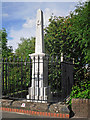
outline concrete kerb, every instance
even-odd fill
[[[46,117],[44,116],[49,117],[62,118],[69,118],[69,114],[59,113],[55,113],[45,112],[41,112],[28,110],[15,108],[1,107],[0,110],[4,111],[13,112],[17,113],[16,112],[18,113],[22,113],[36,116],[43,116]]]

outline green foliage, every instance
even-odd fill
[[[54,91],[56,93],[60,93],[61,91],[61,64],[59,60],[58,62],[58,58],[53,56],[49,58],[48,71],[48,78],[49,86],[51,86],[51,90],[54,94]]]
[[[80,82],[80,83],[73,86],[72,91],[70,95],[70,100],[68,102],[71,106],[71,102],[72,98],[79,98],[90,99],[90,81],[86,79]]]
[[[89,21],[89,17],[90,11],[89,12],[90,2],[84,2],[86,3],[81,3],[77,6],[76,7],[74,15],[72,17],[72,21],[73,19],[72,24],[72,33],[71,37],[74,36],[75,43],[77,43],[76,46],[78,48],[78,51],[77,50],[75,52],[79,53],[81,55],[79,56],[80,62],[81,64],[88,63],[90,62],[90,56],[89,52],[90,52],[89,46],[90,42],[89,37],[90,28],[89,25],[90,25]],[[79,51],[81,52],[77,52]],[[73,33],[74,32],[76,33]]]
[[[56,54],[60,55],[62,51],[64,55],[64,57],[68,57],[75,58],[75,62],[79,64],[80,66],[80,67],[84,65],[90,61],[90,56],[89,43],[90,45],[89,34],[90,30],[89,25],[89,15],[88,15],[90,11],[89,10],[90,2],[87,2],[83,4],[79,4],[73,13],[72,13],[68,16],[64,17],[66,18],[61,17],[51,16],[51,18],[49,20],[50,23],[48,27],[45,28],[45,38],[44,36],[46,47],[46,52],[51,55]]]
[[[90,91],[90,81],[84,80],[85,81],[80,81],[82,82],[78,85],[76,85],[72,88],[71,97],[76,98],[86,98],[90,99],[90,93],[89,95]]]
[[[21,91],[21,89],[25,90],[29,89],[27,88],[30,87],[31,83],[31,75],[32,77],[31,70],[32,67],[30,61],[27,60],[23,58],[20,59],[18,58],[13,57],[15,58],[4,59],[3,61],[3,65],[4,65],[2,69],[3,69],[4,73],[3,72],[4,78],[3,77],[4,81],[4,89],[3,94],[8,94],[8,95],[12,93],[15,93],[15,91],[17,95],[18,93],[16,92]],[[7,74],[7,78],[6,80],[6,76]]]
[[[59,55],[60,57],[62,52],[64,55],[64,59],[67,58],[75,58],[75,63],[78,64],[74,66],[74,78],[75,84],[77,81],[77,85],[74,86],[71,95],[72,96],[80,98],[89,98],[88,93],[89,95],[89,91],[90,93],[88,86],[89,83],[88,82],[84,84],[83,82],[83,85],[81,81],[89,81],[89,78],[86,79],[85,76],[85,72],[82,68],[87,64],[89,64],[90,60],[90,51],[89,47],[90,43],[90,36],[89,38],[90,27],[89,16],[90,12],[89,10],[90,6],[90,2],[87,2],[83,3],[79,3],[73,13],[72,11],[69,16],[64,17],[60,17],[52,16],[51,17],[49,20],[49,26],[45,28],[45,38],[44,36],[45,41],[45,45],[46,51],[50,56],[55,55]],[[54,68],[49,76],[49,77],[52,76],[53,72],[54,72],[53,78],[52,80],[53,82],[52,86],[56,83],[53,79],[57,80],[55,76],[59,76],[55,74],[57,74],[57,70]],[[81,72],[76,72],[79,71]],[[84,89],[83,91],[81,90]]]
[[[1,29],[3,30],[0,30],[0,40],[1,42],[0,43],[2,55],[2,57],[7,57],[12,55],[12,50],[13,52],[12,47],[13,46],[7,46],[7,34],[5,29]]]
[[[25,59],[25,57],[29,57],[29,54],[34,53],[35,49],[35,38],[32,37],[31,39],[27,39],[23,38],[19,39],[22,41],[18,46],[18,47],[15,52],[15,55],[21,57],[19,56],[23,56]]]
[[[79,3],[79,5],[77,5],[75,10],[70,15],[65,17],[61,17],[51,16],[51,18],[49,20],[49,26],[45,28],[45,34],[44,38],[45,42],[46,53],[50,55],[50,56],[54,55],[58,55],[59,57],[58,61],[60,61],[61,51],[64,55],[64,58],[75,58],[75,63],[78,65],[74,67],[75,73],[74,78],[75,82],[75,84],[77,80],[77,85],[74,86],[71,95],[71,99],[72,97],[79,98],[89,98],[88,93],[90,92],[88,88],[89,88],[88,84],[90,84],[90,83],[87,78],[84,78],[85,74],[84,75],[84,70],[81,68],[90,62],[90,51],[89,46],[90,42],[89,37],[90,28],[89,18],[90,11],[89,10],[90,6],[90,2],[86,2],[84,3]],[[28,39],[22,38],[21,39],[22,43],[20,44],[19,45],[15,52],[15,56],[19,56],[21,58],[22,55],[25,59],[25,57],[29,57],[29,54],[34,53],[35,45],[35,38]],[[52,86],[55,86],[57,82],[58,80],[58,89],[61,83],[60,79],[61,73],[60,68],[60,64],[55,64],[55,66],[53,62],[54,68],[51,63],[50,65],[49,74],[49,83],[51,83],[52,89],[54,90],[56,89]],[[11,49],[7,47],[7,38],[6,40],[7,35],[5,29],[3,29],[3,33],[1,30],[0,33],[0,37],[2,34],[2,51],[3,57],[6,57],[10,55],[11,53]],[[10,75],[11,73],[11,83],[12,81],[14,82],[17,81],[17,76],[19,76],[19,72],[21,69],[21,67],[13,66],[15,67],[11,68]],[[27,72],[27,82],[29,79],[29,70],[26,70],[26,68],[24,68],[23,73],[23,77],[25,80],[25,69]],[[13,71],[16,72],[16,76],[13,77]],[[79,71],[80,69],[80,72],[76,72]]]
[[[76,72],[83,68],[86,64],[89,64],[90,60],[90,51],[89,47],[90,41],[89,35],[90,29],[89,24],[89,18],[90,10],[89,12],[90,2],[86,2],[84,3],[79,3],[76,7],[75,11],[71,13],[69,14],[71,15],[64,17],[66,18],[62,17],[51,16],[51,18],[49,20],[49,26],[45,28],[45,38],[44,36],[45,41],[45,45],[46,51],[50,56],[55,55],[61,56],[61,51],[64,55],[64,59],[70,58],[74,58],[75,59],[75,63],[77,66],[75,64],[74,68],[74,79],[75,83],[77,81],[81,82],[84,78],[84,72],[82,69],[80,72]],[[56,74],[55,69],[54,67],[54,74]],[[53,79],[56,79],[54,75]],[[53,83],[54,85],[54,82]]]
[[[22,43],[20,44],[19,45],[15,52],[15,54],[10,56],[5,56],[9,58],[8,59],[4,59],[4,84],[5,88],[4,89],[4,94],[9,94],[7,95],[12,94],[13,96],[13,93],[17,95],[18,93],[16,91],[22,92],[21,89],[21,85],[23,89],[23,90],[27,92],[28,87],[30,87],[31,83],[31,76],[32,76],[31,72],[32,66],[31,68],[31,63],[29,58],[29,54],[34,53],[35,45],[35,38],[31,37],[33,38],[29,39],[21,38]],[[6,79],[5,75],[6,77],[6,73],[7,75],[7,79]],[[7,73],[8,72],[8,75]],[[25,97],[25,94],[24,95]]]
[[[72,98],[79,98],[90,99],[90,79],[89,81],[90,77],[90,73],[89,68],[90,70],[89,66],[86,68],[84,68],[76,72],[80,75],[83,70],[83,72],[84,76],[83,76],[82,80],[77,80],[75,81],[75,85],[73,85],[72,90],[70,96],[70,100],[66,102],[69,103],[71,106],[71,102]],[[77,77],[77,79],[78,79],[78,78]]]

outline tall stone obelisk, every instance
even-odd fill
[[[47,55],[45,53],[44,42],[43,27],[43,12],[39,9],[37,12],[36,27],[36,36],[35,49],[35,53],[31,54],[30,54],[32,61],[32,83],[30,88],[29,89],[29,95],[27,95],[27,98],[31,100],[29,101],[36,102],[49,102],[51,100],[51,96],[50,87],[48,85],[48,62]]]
[[[44,53],[45,51],[44,45],[44,41],[43,28],[43,13],[40,9],[37,11],[37,15],[36,26],[36,40],[35,49],[35,53]]]

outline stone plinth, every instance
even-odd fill
[[[38,53],[40,54],[35,53],[30,55],[32,60],[32,84],[30,88],[29,87],[29,92],[28,99],[29,99],[33,102],[42,102],[46,103],[52,100],[50,99],[52,98],[51,96],[50,87],[48,85],[48,56],[43,53]]]

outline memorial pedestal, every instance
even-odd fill
[[[46,103],[51,101],[52,97],[51,93],[50,88],[48,85],[48,56],[43,53],[38,53],[40,54],[35,53],[30,55],[32,60],[32,84],[30,88],[29,87],[28,92],[29,94],[27,99],[30,99],[30,101],[35,102],[41,102],[39,101]]]
[[[32,82],[31,86],[28,91],[29,93],[29,95],[27,95],[27,99],[29,99],[34,102],[34,101],[41,102],[39,101],[44,102],[50,102],[51,98],[50,86],[49,88],[48,83],[48,56],[43,52],[45,52],[44,43],[43,27],[43,12],[39,9],[37,12],[36,27],[36,36],[35,49],[35,53],[30,55],[32,60]]]

